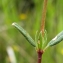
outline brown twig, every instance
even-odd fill
[[[43,6],[42,17],[41,28],[42,34],[44,37],[44,33],[45,23],[46,15],[47,3],[48,0],[44,0]]]

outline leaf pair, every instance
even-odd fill
[[[46,44],[47,36],[46,38],[46,33],[43,34],[45,34],[43,38],[42,33],[42,32],[39,33],[38,31],[35,36],[35,42],[28,33],[20,26],[16,23],[13,23],[12,25],[17,28],[20,32],[27,40],[30,44],[37,48],[42,49],[43,49],[45,44]],[[53,46],[57,44],[63,40],[63,31],[61,32],[54,38],[49,42],[45,48],[45,49],[50,46]]]

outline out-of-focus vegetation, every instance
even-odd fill
[[[36,52],[32,46],[30,46],[30,45],[22,35],[14,28],[13,28],[11,24],[14,22],[16,22],[20,24],[23,28],[29,32],[29,33],[33,38],[34,39],[36,31],[39,29],[42,18],[41,19],[42,15],[42,12],[43,0],[0,0],[0,63],[11,63],[9,62],[14,63],[37,63],[37,56]],[[63,0],[48,0],[47,12],[46,19],[46,27],[45,27],[47,31],[48,41],[48,42],[61,31],[63,30]],[[43,58],[42,62],[45,63],[63,63],[63,42],[61,42],[61,43],[55,46],[50,48],[43,54]],[[12,57],[15,59],[13,60],[11,59]],[[15,57],[13,57],[13,56],[14,53]],[[10,54],[9,52],[10,50]]]

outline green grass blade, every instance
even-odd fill
[[[36,46],[34,42],[35,42],[27,32],[20,26],[16,23],[12,23],[12,25],[18,29],[22,35],[26,38],[29,43],[35,47]]]

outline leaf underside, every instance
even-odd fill
[[[20,32],[26,39],[29,43],[35,47],[36,46],[34,42],[35,42],[27,32],[20,26],[16,23],[12,23],[13,26],[20,31]]]
[[[54,38],[49,42],[47,46],[53,46],[59,43],[63,40],[63,31],[61,32]]]

